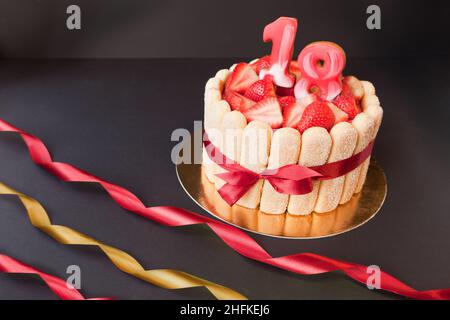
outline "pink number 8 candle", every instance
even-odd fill
[[[296,77],[289,73],[289,67],[292,56],[297,27],[297,21],[295,18],[281,17],[276,20],[265,27],[263,37],[264,42],[272,41],[271,62],[271,66],[269,70],[261,70],[260,77],[262,79],[268,74],[274,76],[274,82],[279,86],[287,88],[293,87]]]
[[[342,91],[342,86],[340,77],[346,61],[345,53],[341,47],[331,42],[315,42],[306,46],[300,53],[298,57],[298,65],[302,76],[296,83],[294,91],[296,99],[305,98],[311,91],[311,89],[314,85],[319,91],[320,98],[330,101],[336,97]]]

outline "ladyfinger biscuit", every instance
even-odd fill
[[[332,141],[330,155],[327,162],[329,163],[345,159],[349,157],[353,154],[356,144],[358,135],[356,130],[349,122],[342,122],[337,124],[331,129],[330,134]],[[342,176],[337,178],[321,181],[314,211],[321,213],[333,210],[338,206],[341,198],[342,191],[344,186],[345,176]]]
[[[204,122],[204,126],[205,130],[209,137],[212,143],[219,148],[222,140],[220,128],[223,120],[224,116],[231,111],[229,104],[225,100],[221,100],[214,104],[205,105]],[[209,181],[211,181],[213,184],[215,180],[215,172],[218,167],[209,157],[205,149],[203,149],[203,164],[205,168],[205,173]]]
[[[361,100],[361,104],[362,110],[363,110],[367,109],[369,105],[380,105],[380,103],[378,97],[375,95],[364,95],[364,96]]]
[[[295,164],[298,162],[301,143],[301,136],[298,130],[286,127],[285,128],[279,129],[274,133],[272,140],[268,165],[268,169],[276,169],[289,164]],[[281,214],[285,212],[288,204],[289,198],[289,194],[278,193],[268,181],[264,181],[261,199],[260,208],[261,211],[269,214]]]
[[[372,103],[367,105],[366,105],[365,109],[363,108],[364,113],[368,115],[374,122],[375,127],[372,134],[371,141],[375,139],[381,123],[383,115],[383,110],[378,103]],[[370,163],[370,155],[362,165],[360,174],[357,186],[355,192],[358,193],[362,190]]]
[[[336,218],[336,214],[333,210],[333,212],[319,213],[315,212],[312,214],[312,218],[311,227],[309,235],[311,237],[319,237],[324,236],[331,233],[332,230],[335,223]]]
[[[375,88],[371,82],[365,81],[361,81],[364,89],[364,94],[363,98],[361,102],[362,111],[367,114],[375,121],[375,126],[374,139],[376,135],[381,124],[383,113],[383,109],[381,108],[379,99],[375,93]]]
[[[364,111],[375,123],[375,129],[373,135],[373,139],[375,138],[377,134],[382,121],[383,115],[383,110],[381,106],[377,104],[370,104]]]
[[[222,198],[216,189],[215,185],[213,183],[209,183],[207,177],[206,172],[201,178],[202,187],[201,198],[202,196],[201,202],[207,209],[215,213],[219,217],[227,221],[231,221],[231,207]],[[204,171],[204,167],[202,167],[202,171]]]
[[[240,164],[251,171],[260,172],[267,168],[272,135],[272,129],[267,123],[256,120],[254,120],[246,126],[243,132],[241,149]],[[237,204],[244,207],[253,209],[257,208],[260,202],[261,192],[263,180],[259,180],[256,184],[251,187],[239,200]]]
[[[303,133],[302,138],[300,157],[298,164],[304,166],[310,167],[311,166],[316,166],[325,164],[329,156],[332,142],[331,138],[326,129],[319,127],[313,127],[308,129]],[[313,189],[310,193],[302,195],[291,195],[290,197],[287,212],[293,215],[306,215],[312,212],[314,209],[320,184],[320,181],[313,181]]]
[[[285,220],[283,234],[284,236],[293,237],[305,237],[309,236],[311,228],[312,222],[312,215],[297,215],[285,214]]]
[[[213,87],[211,88],[205,89],[204,98],[205,108],[209,105],[215,104],[217,102],[221,100],[222,100],[222,94],[218,87],[217,89]],[[205,87],[206,88],[206,84]]]
[[[261,233],[279,236],[283,235],[286,215],[284,214],[275,214],[265,213],[259,210],[257,213],[257,231]]]
[[[215,173],[218,171],[219,167],[209,156],[207,152],[205,147],[203,147],[202,160],[202,164],[205,170],[205,173],[208,179],[211,183],[215,183],[216,178]],[[209,128],[206,132],[211,143],[220,150],[222,141],[222,131],[217,128]]]
[[[364,95],[368,95],[367,96],[371,95],[375,95],[376,93],[375,88],[371,82],[362,80],[360,81],[364,89]]]
[[[209,157],[205,149],[206,148],[203,148],[202,157],[202,166],[204,170],[203,172],[206,176],[208,180],[212,183],[214,183],[214,164]]]
[[[375,95],[373,95],[365,94],[361,102],[362,111],[368,115],[375,123],[375,130],[373,139],[376,135],[381,124],[382,119],[383,115],[383,110],[380,105],[379,98]]]
[[[257,231],[258,217],[258,211],[256,210],[245,208],[241,206],[236,205],[231,207],[231,222],[237,225],[247,229],[253,230]]]
[[[364,113],[359,113],[354,119],[352,123],[358,133],[358,137],[354,153],[355,154],[363,150],[370,142],[372,138],[375,127],[375,123],[369,116]],[[344,187],[340,201],[340,204],[347,203],[345,202],[349,201],[355,192],[358,182],[361,171],[361,164],[360,166],[351,171],[345,177]]]
[[[213,104],[205,105],[204,120],[204,127],[207,132],[210,128],[215,128],[220,129],[224,115],[232,110],[231,109],[227,101],[221,100]]]
[[[221,80],[220,79],[216,77],[212,77],[207,81],[205,86],[205,90],[214,89],[221,91],[220,90],[220,84]]]
[[[350,89],[352,93],[355,98],[360,99],[364,96],[364,90],[363,86],[359,80],[356,77],[352,76],[346,76],[345,78],[344,76],[343,82],[347,84]]]
[[[229,159],[235,162],[239,162],[241,149],[242,135],[243,130],[247,123],[245,116],[241,112],[237,111],[231,111],[224,116],[221,127],[222,137],[222,141],[220,145],[220,149],[223,154]],[[224,182],[223,180],[216,176],[215,181],[216,188],[219,189],[223,186]],[[226,172],[226,170],[219,167],[215,174]]]
[[[216,73],[215,78],[219,79],[220,83],[219,89],[222,91],[223,91],[223,88],[228,78],[230,71],[227,69],[221,69]]]

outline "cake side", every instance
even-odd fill
[[[383,112],[373,86],[369,81],[359,81],[356,77],[350,76],[344,78],[354,96],[361,99],[361,112],[352,120],[335,123],[329,132],[325,128],[315,127],[308,128],[302,135],[295,129],[298,133],[298,147],[285,148],[293,143],[295,134],[282,135],[291,128],[278,129],[272,134],[272,130],[268,124],[258,120],[248,121],[243,113],[233,109],[224,97],[225,84],[235,65],[231,68],[218,71],[215,76],[208,80],[205,87],[205,100],[204,127],[211,140],[223,153],[250,170],[261,172],[266,169],[271,159],[276,163],[285,163],[282,159],[288,159],[287,163],[297,163],[307,166],[319,165],[344,159],[364,149],[370,141],[374,140],[381,124]],[[364,184],[370,160],[366,159],[364,163],[345,176],[329,180],[314,182],[313,192],[302,196],[281,194],[264,186],[268,181],[260,181],[256,184],[239,200],[237,204],[249,208],[256,208],[260,206],[261,211],[271,214],[281,214],[286,212],[296,215],[306,215],[313,211],[320,212],[331,211],[339,205],[349,201],[354,193],[360,192]],[[219,189],[221,184],[215,174],[223,170],[209,158],[205,151],[203,157],[206,176],[209,181],[216,184]],[[276,198],[283,199],[276,206],[271,203]],[[272,195],[262,198],[273,199],[269,201],[261,200],[264,193]],[[231,117],[230,113],[243,115]],[[255,134],[261,130],[263,135]],[[253,160],[251,155],[257,155]],[[233,132],[227,132],[229,128]],[[274,139],[276,144],[272,146]]]

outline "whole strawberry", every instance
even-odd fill
[[[298,126],[299,131],[302,133],[311,127],[322,127],[329,130],[334,126],[335,120],[335,115],[326,102],[322,101],[314,101],[306,107],[302,114],[301,120]]]

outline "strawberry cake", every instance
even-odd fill
[[[272,52],[272,56],[265,56],[250,62],[240,62],[227,69],[220,70],[206,82],[204,100],[204,128],[210,140],[226,157],[248,169],[257,172],[293,164],[309,167],[319,166],[348,158],[364,149],[375,139],[382,120],[383,111],[372,83],[360,80],[354,76],[343,76],[340,72],[332,82],[327,80],[327,93],[320,84],[308,86],[302,84],[306,81],[307,65],[301,65],[303,60],[291,60],[292,52],[287,63],[285,76],[293,81],[275,81],[283,76],[276,73],[283,68]],[[346,174],[333,179],[313,181],[313,191],[306,194],[294,195],[277,192],[268,180],[260,179],[237,201],[236,205],[258,210],[267,214],[276,214],[307,215],[313,212],[321,213],[331,211],[350,200],[353,195],[362,191],[371,158],[367,158],[361,165]],[[342,51],[336,44],[316,42],[307,46],[299,55],[307,57],[310,52],[318,52],[319,59],[314,61],[314,67],[320,71],[324,63],[334,63],[332,53],[330,59],[321,55],[323,48],[333,48]],[[225,184],[217,175],[226,171],[212,161],[204,149],[203,158],[204,171],[209,181],[214,184],[217,191]],[[345,64],[345,54],[343,63],[342,70]]]

